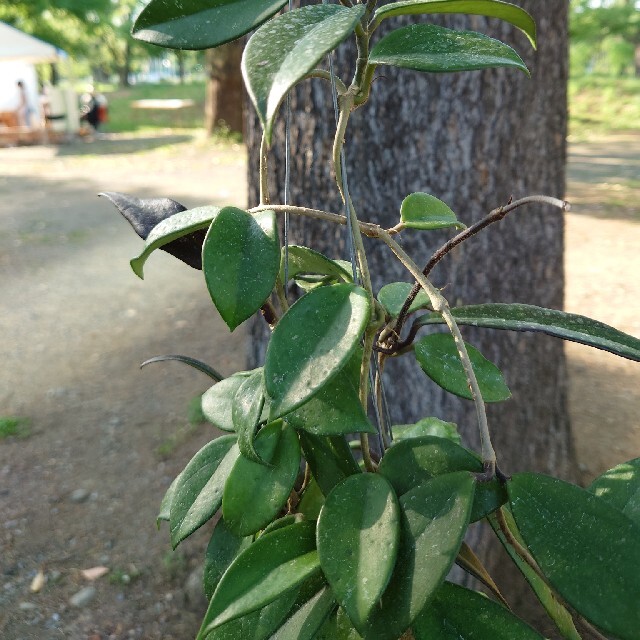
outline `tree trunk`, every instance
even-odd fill
[[[205,128],[208,135],[212,135],[215,128],[223,122],[232,131],[243,132],[243,87],[240,69],[240,64],[242,53],[242,41],[236,41],[214,49],[207,50],[205,60],[207,76],[207,81],[205,103]]]
[[[437,76],[379,66],[369,102],[353,114],[345,140],[350,191],[360,219],[392,226],[398,222],[400,202],[411,192],[426,191],[447,202],[463,222],[470,225],[499,205],[528,194],[564,195],[567,115],[567,0],[519,1],[535,18],[538,26],[538,52],[532,51],[525,37],[507,24],[478,17],[456,16],[433,20],[454,28],[479,30],[509,43],[522,54],[533,78],[508,68]],[[577,476],[566,405],[566,371],[562,341],[535,335],[463,328],[464,336],[502,369],[513,393],[512,400],[488,407],[491,430],[500,466],[506,473],[532,469],[573,480]],[[560,309],[563,305],[564,285],[563,253],[564,223],[560,212],[538,205],[519,210],[454,251],[431,275],[435,284],[443,289],[452,306],[490,301],[528,303]],[[330,161],[335,125],[329,83],[312,79],[292,92],[291,167],[291,203],[341,212]],[[473,404],[444,393],[424,376],[409,355],[387,363],[385,385],[393,422],[406,423],[429,415],[458,423],[466,446],[479,449]],[[468,541],[476,548],[512,603],[528,602],[530,592],[485,526],[473,526]],[[344,229],[329,229],[312,221],[295,219],[291,224],[290,242],[308,245],[334,258],[348,258]],[[382,243],[366,243],[376,291],[383,283],[411,279]],[[449,234],[406,230],[401,235],[402,246],[421,265]],[[278,123],[274,137],[278,141],[270,155],[270,187],[273,202],[281,202],[284,182],[283,122]],[[255,116],[248,117],[250,205],[258,202],[258,152],[261,132]],[[263,363],[266,329],[256,321],[249,355],[250,367]],[[342,46],[336,57],[336,72],[347,82],[351,80],[353,50]],[[386,20],[379,30],[385,32],[403,23],[399,19]]]
[[[129,80],[131,68],[131,44],[127,38],[123,55],[123,62],[122,66],[118,69],[119,77],[119,83],[120,87],[125,88],[130,86],[130,82]]]

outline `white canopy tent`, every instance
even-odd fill
[[[41,102],[39,94],[37,76],[34,65],[40,63],[51,63],[63,59],[67,55],[52,45],[27,34],[0,21],[0,112],[17,110],[20,102],[20,95],[17,85],[18,81],[23,81],[28,101],[34,113],[41,113]],[[53,128],[60,131],[75,132],[79,127],[77,100],[74,91],[54,87],[49,89],[49,102],[51,112],[55,115],[64,114],[64,118],[53,123]]]
[[[46,62],[54,62],[60,58],[62,53],[52,45],[42,41],[0,21],[0,62],[18,61],[32,64]]]

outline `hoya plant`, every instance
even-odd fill
[[[202,396],[202,413],[225,434],[205,444],[173,482],[162,501],[158,519],[168,521],[172,547],[217,517],[204,560],[204,590],[210,603],[196,640],[248,639],[485,640],[533,640],[542,636],[515,615],[464,537],[471,524],[486,519],[565,639],[579,639],[578,626],[602,637],[637,640],[640,635],[640,458],[606,471],[587,490],[552,477],[532,473],[502,474],[492,443],[484,404],[505,401],[511,393],[499,369],[461,336],[462,326],[542,333],[606,350],[630,360],[640,360],[640,340],[589,318],[523,304],[483,304],[453,308],[429,279],[430,271],[452,249],[528,202],[542,202],[565,208],[567,203],[546,196],[527,196],[499,207],[479,222],[467,228],[446,204],[429,193],[411,193],[400,203],[398,224],[389,229],[361,220],[348,193],[343,148],[351,113],[368,101],[376,68],[385,64],[434,74],[505,66],[527,74],[527,68],[515,49],[477,32],[449,30],[421,20],[378,36],[378,25],[395,17],[445,13],[468,13],[500,19],[520,30],[536,45],[534,20],[520,7],[497,0],[428,0],[320,2],[285,11],[286,0],[151,0],[134,25],[135,37],[166,47],[192,49],[212,48],[250,33],[241,63],[244,80],[263,127],[260,161],[260,202],[252,208],[204,206],[188,210],[175,201],[106,193],[144,240],[144,249],[130,264],[140,278],[150,253],[162,248],[202,272],[212,301],[231,332],[259,312],[272,330],[263,366],[224,378],[210,365],[186,356],[164,356],[151,360],[178,359],[208,375],[214,383]],[[345,212],[321,211],[296,204],[272,202],[268,192],[268,162],[275,121],[292,87],[311,78],[328,80],[337,103],[332,165]],[[465,449],[455,425],[430,416],[410,425],[391,425],[381,380],[386,361],[399,357],[415,358],[426,375],[444,389],[475,404],[481,451]],[[277,216],[310,216],[328,225],[348,225],[352,244],[352,262],[333,259],[306,246],[290,246],[279,238]],[[374,292],[362,235],[383,243],[416,283],[391,282]],[[421,266],[395,240],[399,233],[424,233],[449,228],[452,238]],[[333,50],[349,38],[356,42],[351,81],[323,65]],[[446,581],[454,563],[479,580],[491,597]]]

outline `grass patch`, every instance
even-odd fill
[[[143,84],[123,89],[118,89],[104,92],[109,104],[109,120],[103,127],[102,131],[115,133],[163,129],[201,129],[204,125],[204,111],[205,89],[203,82],[180,85],[166,84]],[[194,101],[194,106],[178,110],[136,110],[131,107],[132,102],[143,99],[189,99]]]
[[[4,416],[6,417],[0,417],[0,440],[10,437],[25,438],[30,435],[29,422],[28,418]]]
[[[605,135],[615,133],[626,133],[640,130],[640,78],[630,77],[612,77],[593,74],[588,76],[572,77],[569,82],[569,91],[570,135],[576,139],[586,139],[592,136]]]

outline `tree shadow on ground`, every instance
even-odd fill
[[[80,139],[58,146],[56,155],[61,157],[70,156],[93,156],[136,153],[143,151],[148,151],[162,147],[188,142],[192,140],[193,136],[189,134],[179,134],[171,133],[156,135],[136,136],[125,134],[104,134],[104,137],[98,137],[91,140],[87,139]]]

